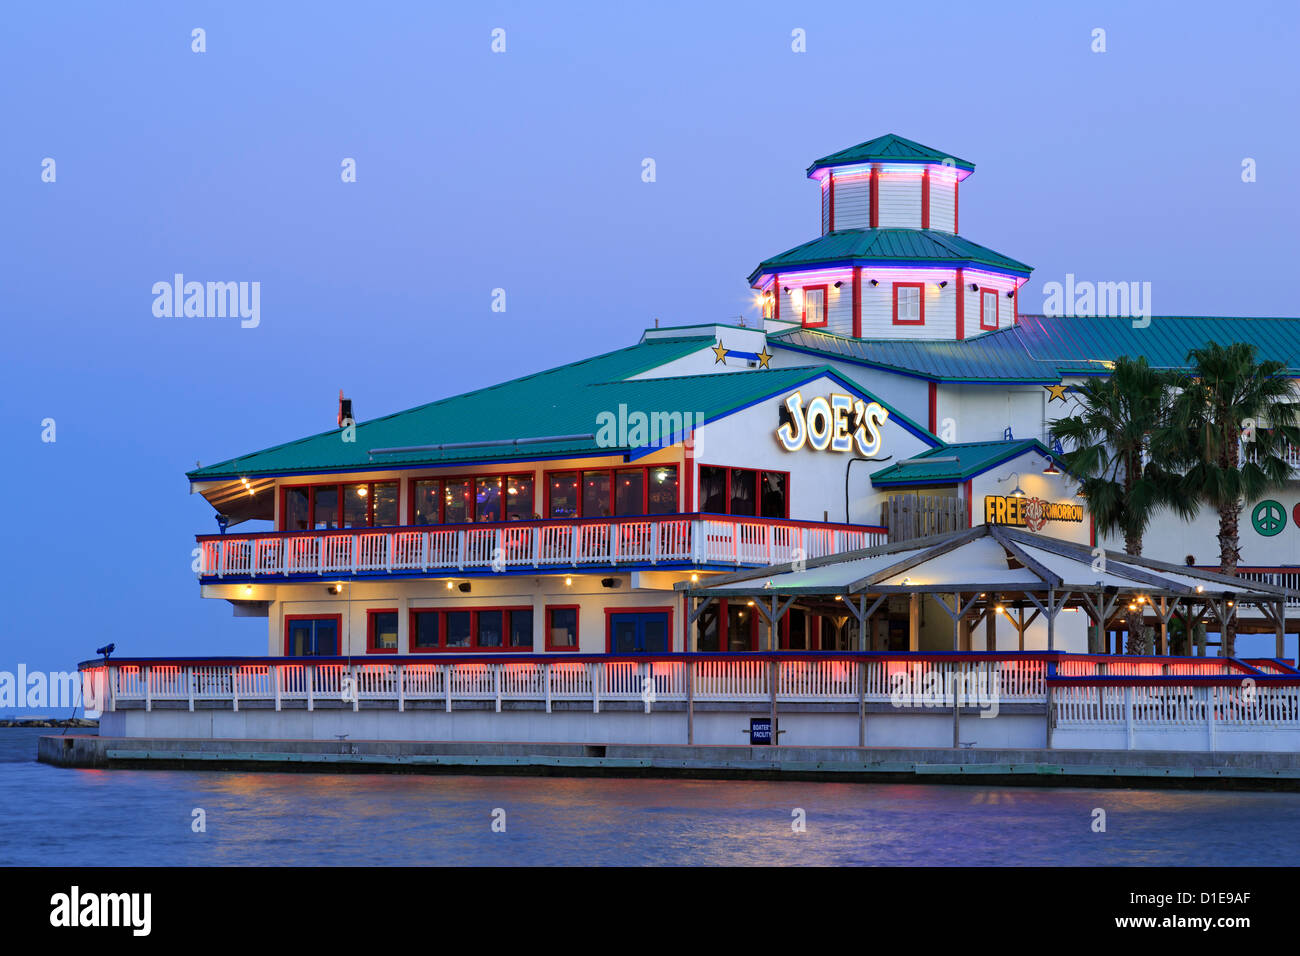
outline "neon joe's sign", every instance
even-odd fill
[[[874,456],[879,452],[882,442],[880,426],[888,419],[888,411],[877,402],[865,402],[849,395],[833,393],[827,397],[818,396],[811,399],[805,408],[803,395],[798,390],[785,399],[781,423],[774,434],[786,452],[794,452],[808,446],[817,451],[849,452],[854,444],[863,456]]]

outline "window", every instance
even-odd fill
[[[289,487],[285,488],[282,503],[282,530],[291,531],[314,529],[332,530],[357,527],[392,527],[398,525],[398,481],[387,481]]]
[[[411,611],[411,646],[412,652],[436,650],[440,648],[441,618],[441,611]]]
[[[921,325],[925,324],[924,299],[924,283],[895,283],[893,287],[894,300],[893,305],[893,324],[904,324]]]
[[[582,477],[582,516],[587,517],[610,517],[610,477],[608,472],[585,472]]]
[[[726,514],[784,519],[788,517],[788,473],[771,471],[702,465],[699,472],[700,488],[700,510],[705,513]]]
[[[285,656],[293,657],[308,656],[339,656],[341,649],[340,639],[341,623],[341,615],[334,615],[318,617],[291,615],[286,617]]]
[[[995,330],[999,328],[999,299],[997,290],[982,288],[980,292],[980,329],[985,330]]]
[[[452,524],[476,522],[500,522],[508,520],[525,520],[536,517],[534,502],[534,474],[520,474],[417,479],[411,482],[411,525]]]
[[[578,516],[578,477],[576,472],[550,474],[547,486],[548,496],[548,516],[554,518],[569,518]]]
[[[651,514],[669,514],[678,512],[678,468],[675,464],[611,470],[548,473],[546,477],[547,497],[547,516],[554,518],[594,518]]]
[[[285,488],[281,524],[282,530],[293,531],[306,530],[310,529],[309,489],[303,487]]]
[[[775,292],[763,294],[761,301],[762,318],[766,319],[770,319],[774,318],[774,298]]]
[[[416,525],[441,524],[441,481],[437,479],[423,479],[412,482],[412,513],[411,524]]]
[[[398,649],[398,612],[395,608],[381,610],[367,610],[368,651],[372,653],[396,653]]]
[[[547,619],[546,642],[546,650],[573,651],[578,650],[578,619],[579,609],[577,605],[565,605],[563,606],[548,606],[546,610]]]
[[[639,468],[635,469],[617,471],[615,475],[615,503],[614,514],[620,516],[632,516],[645,514],[645,470]]]
[[[758,613],[745,600],[735,601],[719,600],[701,613],[696,623],[696,647],[698,651],[757,651],[759,630],[757,623]]]
[[[470,479],[445,479],[444,484],[443,509],[443,523],[467,523],[473,519],[473,503]]]
[[[529,651],[533,645],[533,610],[527,607],[505,607],[443,610],[431,609],[412,610],[410,614],[412,651],[425,653],[444,651]]]
[[[827,285],[803,287],[803,326],[808,327],[821,327],[827,324],[826,306],[827,292]]]
[[[668,514],[677,512],[678,492],[678,479],[677,466],[650,467],[647,489],[647,514]]]

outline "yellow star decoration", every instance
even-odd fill
[[[715,354],[715,364],[723,363],[729,351],[729,350],[724,347],[719,339],[716,346],[711,347]]]
[[[761,368],[770,368],[770,360],[773,356],[766,350],[766,346],[764,345],[763,350],[759,353],[757,355],[759,362]]]
[[[1063,383],[1053,385],[1049,385],[1045,386],[1049,393],[1049,402],[1059,399],[1064,402],[1066,393],[1068,386]]]

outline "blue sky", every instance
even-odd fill
[[[364,419],[633,342],[643,327],[748,315],[746,276],[758,261],[817,235],[818,193],[803,171],[813,158],[891,130],[977,163],[961,194],[962,234],[1036,267],[1021,306],[1032,312],[1045,282],[1064,278],[1151,281],[1156,314],[1295,315],[1292,232],[1300,200],[1294,47],[1300,20],[1295,4],[1251,3],[1248,16],[1225,17],[1211,4],[948,4],[269,4],[248,2],[20,5],[6,11],[0,53],[5,130],[0,139],[0,312],[6,336],[0,423],[12,485],[0,543],[0,670],[65,668],[108,640],[131,654],[263,653],[265,621],[233,619],[225,602],[201,601],[189,567],[194,533],[214,531],[211,507],[187,491],[184,470],[330,427],[340,386]],[[193,279],[261,282],[261,325],[244,330],[235,319],[156,319],[151,286],[180,272]],[[340,182],[343,158],[357,160],[357,183]],[[492,289],[507,289],[507,312],[491,312]],[[791,52],[792,29],[806,30],[807,53]],[[57,442],[41,442],[42,419],[56,419]],[[192,28],[206,30],[206,53],[191,52]],[[1243,158],[1257,161],[1257,182],[1241,182]],[[644,157],[656,159],[657,182],[641,182]],[[506,53],[490,52],[495,27],[506,29]],[[43,158],[56,160],[56,182],[41,182]],[[1096,27],[1106,29],[1106,53],[1090,51]]]

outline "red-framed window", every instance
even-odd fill
[[[547,605],[545,609],[546,619],[545,650],[550,651],[571,651],[575,652],[579,650],[579,629],[580,609],[579,605]]]
[[[759,642],[761,613],[749,601],[720,599],[705,609],[696,620],[696,650],[701,651],[722,651],[726,652],[755,651],[759,649]]]
[[[453,524],[535,519],[540,516],[536,513],[535,472],[501,472],[489,474],[415,477],[409,481],[411,500],[408,509],[408,525]]]
[[[995,330],[999,328],[999,294],[997,290],[982,286],[979,293],[980,299],[980,330]]]
[[[613,606],[605,608],[606,653],[638,654],[647,653],[667,653],[673,650],[673,626],[674,610],[672,606],[646,606],[630,607]],[[620,642],[627,646],[615,649],[615,628],[619,630]]]
[[[399,481],[393,480],[378,482],[321,483],[306,485],[290,485],[281,487],[280,531],[295,531],[316,529],[329,530],[358,527],[393,527],[399,525]]]
[[[546,517],[551,518],[584,518],[668,514],[679,513],[679,469],[674,464],[598,469],[548,471],[543,474],[546,491]]]
[[[774,298],[778,291],[774,287],[772,292],[764,293],[761,297],[761,310],[762,318],[766,319],[770,319],[774,318]]]
[[[395,608],[381,608],[377,609],[367,609],[367,652],[374,654],[397,653],[399,648],[398,643],[398,631],[399,611]]]
[[[827,326],[828,284],[816,285],[804,286],[802,290],[802,323],[804,327],[814,328]]]
[[[477,653],[498,652],[517,653],[531,651],[533,647],[533,610],[531,606],[487,606],[467,608],[419,608],[410,610],[410,653],[464,652]]]
[[[308,656],[343,656],[342,614],[303,614],[285,616],[284,647],[284,657]]]
[[[925,325],[925,283],[895,282],[893,286],[893,325]]]
[[[783,519],[789,516],[789,472],[731,467],[702,464],[699,468],[700,512]]]

